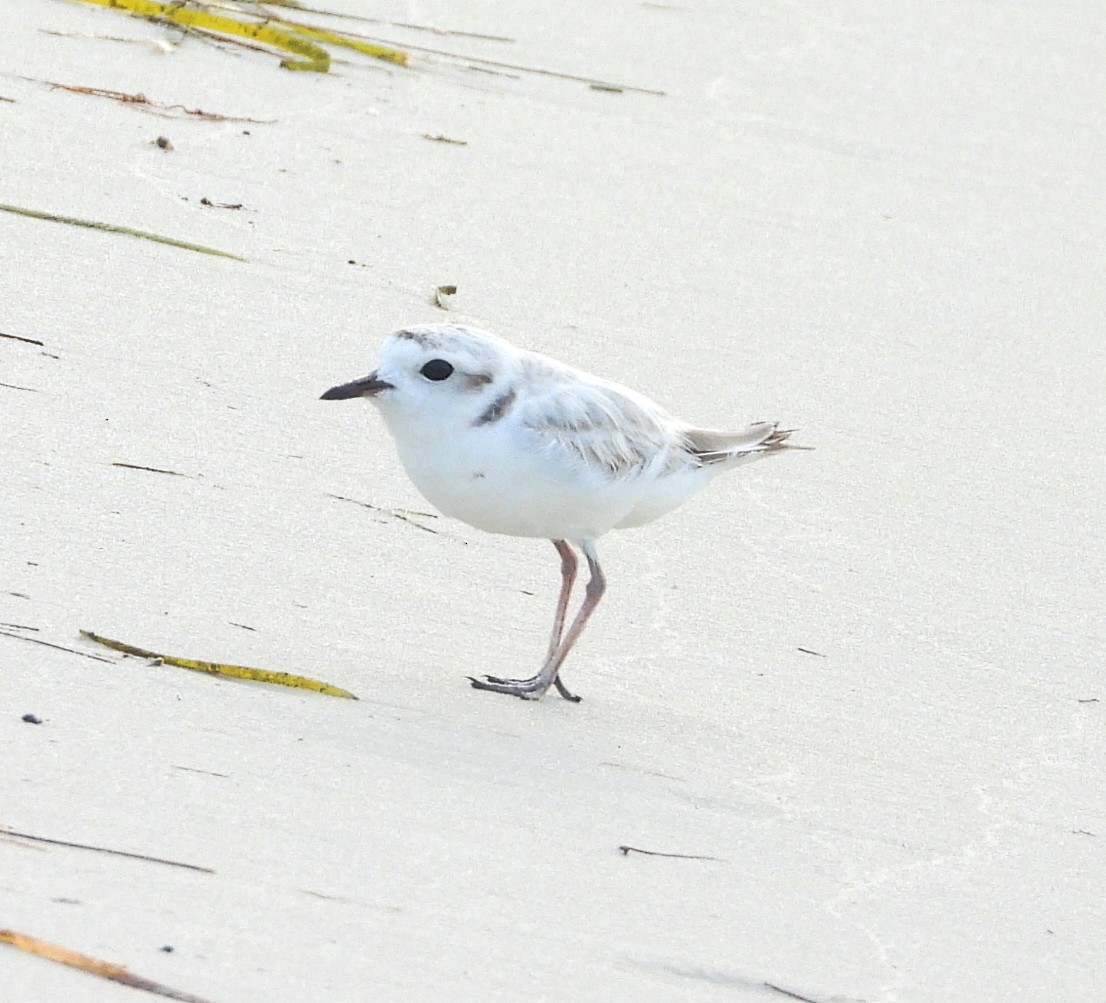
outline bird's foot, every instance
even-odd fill
[[[513,695],[523,699],[538,700],[544,695],[551,685],[555,685],[561,696],[572,702],[579,702],[581,698],[571,693],[557,677],[550,681],[539,675],[522,680],[508,679],[489,675],[481,678],[469,677],[472,687],[476,689]]]
[[[480,678],[469,676],[471,684],[476,689],[513,695],[524,699],[537,700],[543,696],[550,684],[536,676],[528,679],[514,680],[491,676]]]
[[[554,680],[554,684],[562,698],[574,703],[579,703],[583,699],[578,695],[574,694],[567,689],[558,676]]]

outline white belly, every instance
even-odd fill
[[[422,442],[399,446],[400,457],[409,476],[424,497],[442,513],[489,532],[518,536],[576,540],[598,537],[616,526],[641,525],[681,504],[700,485],[680,474],[664,479],[672,484],[656,483],[648,471],[618,478],[587,468],[579,459],[551,449],[528,450],[506,427],[502,431],[487,429],[451,440],[448,445]]]

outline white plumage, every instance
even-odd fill
[[[562,587],[546,662],[535,676],[524,680],[472,679],[473,686],[537,699],[554,683],[565,698],[575,699],[561,683],[558,670],[602,594],[605,582],[595,553],[595,539],[612,529],[643,525],[676,508],[723,470],[787,449],[789,433],[763,421],[734,432],[698,428],[676,419],[642,394],[538,354],[521,350],[489,333],[458,325],[430,324],[406,328],[386,338],[373,373],[325,392],[324,400],[367,396],[377,407],[394,438],[403,466],[421,493],[441,512],[491,533],[552,539],[562,559]],[[561,636],[577,563],[570,541],[586,554],[591,572],[586,598],[566,636]]]

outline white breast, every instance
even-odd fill
[[[471,429],[451,437],[448,443],[396,442],[402,463],[417,488],[440,512],[488,532],[519,536],[577,540],[598,537],[633,516],[643,516],[625,525],[637,525],[657,516],[648,513],[656,506],[646,498],[655,486],[647,470],[618,479],[589,469],[574,456],[508,423]],[[656,515],[678,505],[688,494],[680,491],[678,500],[662,504]]]

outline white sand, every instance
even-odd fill
[[[247,263],[0,213],[0,331],[46,344],[0,340],[0,620],[112,664],[0,636],[0,826],[211,867],[215,875],[0,838],[0,924],[112,961],[217,1003],[323,1000],[781,1000],[766,982],[819,1001],[1097,1001],[1106,981],[1106,690],[1103,685],[1104,307],[1106,96],[1100,5],[890,5],[502,5],[392,4],[370,14],[515,38],[506,44],[386,29],[394,39],[665,90],[668,96],[605,93],[558,78],[492,76],[425,58],[406,71],[343,54],[330,76],[284,73],[273,58],[186,41],[175,53],[41,30],[170,39],[167,30],[76,4],[7,0],[1,6],[0,201],[154,231],[241,254]],[[602,540],[610,592],[564,676],[585,702],[531,704],[470,690],[466,673],[531,671],[542,653],[558,577],[553,548],[436,521],[437,536],[327,495],[424,510],[369,408],[318,402],[324,388],[369,370],[381,336],[403,323],[445,318],[427,299],[439,283],[458,284],[454,316],[633,385],[703,424],[780,418],[818,450],[739,470],[662,524]],[[161,651],[317,675],[359,693],[359,703],[214,679],[111,655],[78,638],[80,626]],[[13,1002],[137,1000],[135,992],[0,946],[0,998]],[[276,124],[184,121],[22,80],[19,76],[118,90]],[[710,862],[621,855],[619,844],[719,858]],[[111,466],[119,462],[175,470],[180,478]]]

